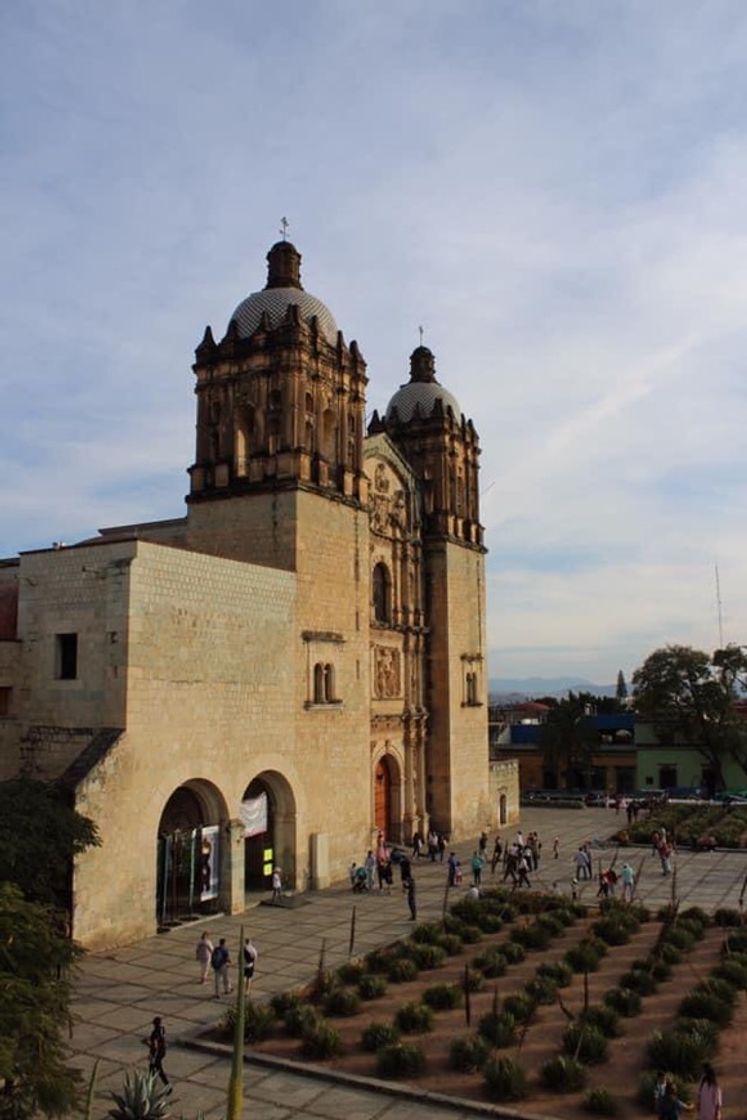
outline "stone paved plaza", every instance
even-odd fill
[[[347,959],[352,908],[356,907],[356,954],[409,934],[409,913],[396,876],[392,894],[352,895],[347,884],[307,896],[307,904],[294,909],[255,905],[240,916],[211,918],[197,926],[183,927],[118,950],[88,955],[82,965],[73,1009],[77,1019],[71,1043],[75,1064],[87,1077],[96,1058],[100,1059],[94,1117],[106,1117],[110,1102],[108,1090],[119,1089],[128,1067],[146,1068],[146,1050],[142,1043],[154,1015],[162,1015],[170,1042],[165,1067],[174,1087],[173,1115],[192,1120],[200,1110],[211,1120],[223,1117],[230,1062],[214,1048],[197,1044],[195,1036],[222,1017],[230,1000],[215,1000],[211,981],[202,987],[193,948],[201,931],[207,929],[212,940],[225,936],[235,959],[242,923],[258,948],[259,960],[252,996],[257,999],[311,979],[324,941],[327,963],[332,967]],[[245,1065],[245,1116],[254,1120],[375,1120],[418,1120],[465,1117],[484,1110],[466,1101],[441,1106],[419,1094],[361,1084],[341,1083],[296,1073],[286,1063],[251,1060]],[[554,882],[567,894],[573,877],[572,855],[583,840],[601,841],[625,821],[612,810],[523,809],[521,823],[524,832],[537,829],[543,842],[543,859],[531,885],[550,890]],[[747,869],[747,853],[718,851],[714,853],[677,853],[677,888],[683,906],[697,904],[708,910],[737,905]],[[445,865],[422,860],[415,867],[418,895],[418,920],[429,920],[442,913],[446,875]],[[653,907],[670,900],[671,881],[661,876],[658,860],[645,848],[630,848],[625,856],[637,870],[642,864],[638,897]],[[594,845],[594,858],[609,859],[613,851]],[[552,860],[552,838],[560,835],[560,859]],[[472,846],[456,845],[463,863],[471,857]],[[593,902],[597,884],[589,884],[580,898]],[[503,831],[510,839],[515,827]]]

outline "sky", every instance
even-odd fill
[[[194,440],[193,352],[208,322],[220,338],[237,303],[265,283],[265,255],[286,215],[291,239],[303,255],[303,286],[328,304],[347,340],[356,339],[368,363],[370,413],[404,383],[421,323],[441,380],[475,423],[481,439],[482,520],[486,529],[491,676],[581,676],[601,684],[631,673],[656,647],[673,642],[713,650],[720,640],[716,587],[718,565],[724,642],[747,642],[747,443],[744,438],[747,409],[747,5],[736,2],[569,0],[308,0],[286,1],[5,0],[0,17],[0,200],[4,266],[0,274],[0,556],[90,536],[98,527],[182,515]]]

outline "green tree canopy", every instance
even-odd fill
[[[597,744],[598,736],[588,717],[592,714],[597,698],[588,693],[574,694],[571,690],[566,698],[560,699],[550,710],[540,732],[539,745],[546,768],[555,772],[562,781],[566,780],[569,772],[575,770],[588,771],[591,766],[593,752]]]
[[[0,881],[8,881],[19,887],[26,899],[61,909],[67,908],[72,859],[86,849],[99,843],[96,827],[90,819],[76,812],[71,806],[66,795],[56,785],[23,777],[0,783]]]
[[[637,713],[652,723],[658,732],[675,732],[683,742],[698,749],[710,768],[719,787],[724,787],[723,764],[729,757],[747,770],[747,727],[735,704],[747,680],[747,654],[743,647],[731,645],[710,655],[687,646],[669,645],[653,652],[633,675],[634,700]]]
[[[73,1112],[79,1100],[79,1075],[65,1064],[68,1055],[62,1034],[71,1026],[69,970],[81,951],[66,936],[56,913],[49,908],[26,900],[18,888],[8,883],[0,883],[0,1120],[28,1120],[40,1112],[48,1116],[63,1116]]]

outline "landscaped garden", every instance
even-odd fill
[[[594,911],[559,897],[499,889],[486,892],[479,901],[461,898],[441,922],[416,926],[411,937],[352,960],[332,973],[321,958],[313,984],[275,996],[269,1004],[248,1004],[244,1037],[252,1050],[331,1066],[341,1071],[401,1081],[454,1096],[505,1103],[550,1116],[569,1118],[587,1113],[634,1116],[652,1112],[652,1084],[657,1069],[666,1069],[676,1081],[681,1098],[690,1092],[705,1060],[716,1060],[727,1102],[736,1101],[743,1063],[740,1046],[747,1024],[747,934],[736,912],[718,914],[721,925],[695,907],[681,912],[675,904],[652,916],[641,905],[609,899]],[[233,1028],[230,1011],[221,1028],[227,1041]]]
[[[747,805],[725,806],[692,802],[661,807],[637,821],[621,828],[613,835],[612,841],[616,843],[648,844],[653,833],[665,829],[668,837],[681,847],[696,848],[701,840],[712,836],[719,848],[747,848]]]

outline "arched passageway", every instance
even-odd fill
[[[374,773],[374,824],[377,832],[382,832],[387,839],[402,842],[400,772],[396,759],[386,753],[377,762]]]
[[[274,867],[280,867],[284,885],[295,885],[296,867],[296,805],[291,786],[281,773],[273,771],[264,771],[253,779],[247,787],[242,798],[241,815],[245,830],[245,891],[269,889]]]
[[[209,783],[197,780],[183,784],[171,794],[162,811],[158,829],[157,858],[156,919],[159,927],[166,928],[196,916],[217,910],[221,886],[221,855],[220,846],[221,824],[227,817],[225,804],[219,791]]]

